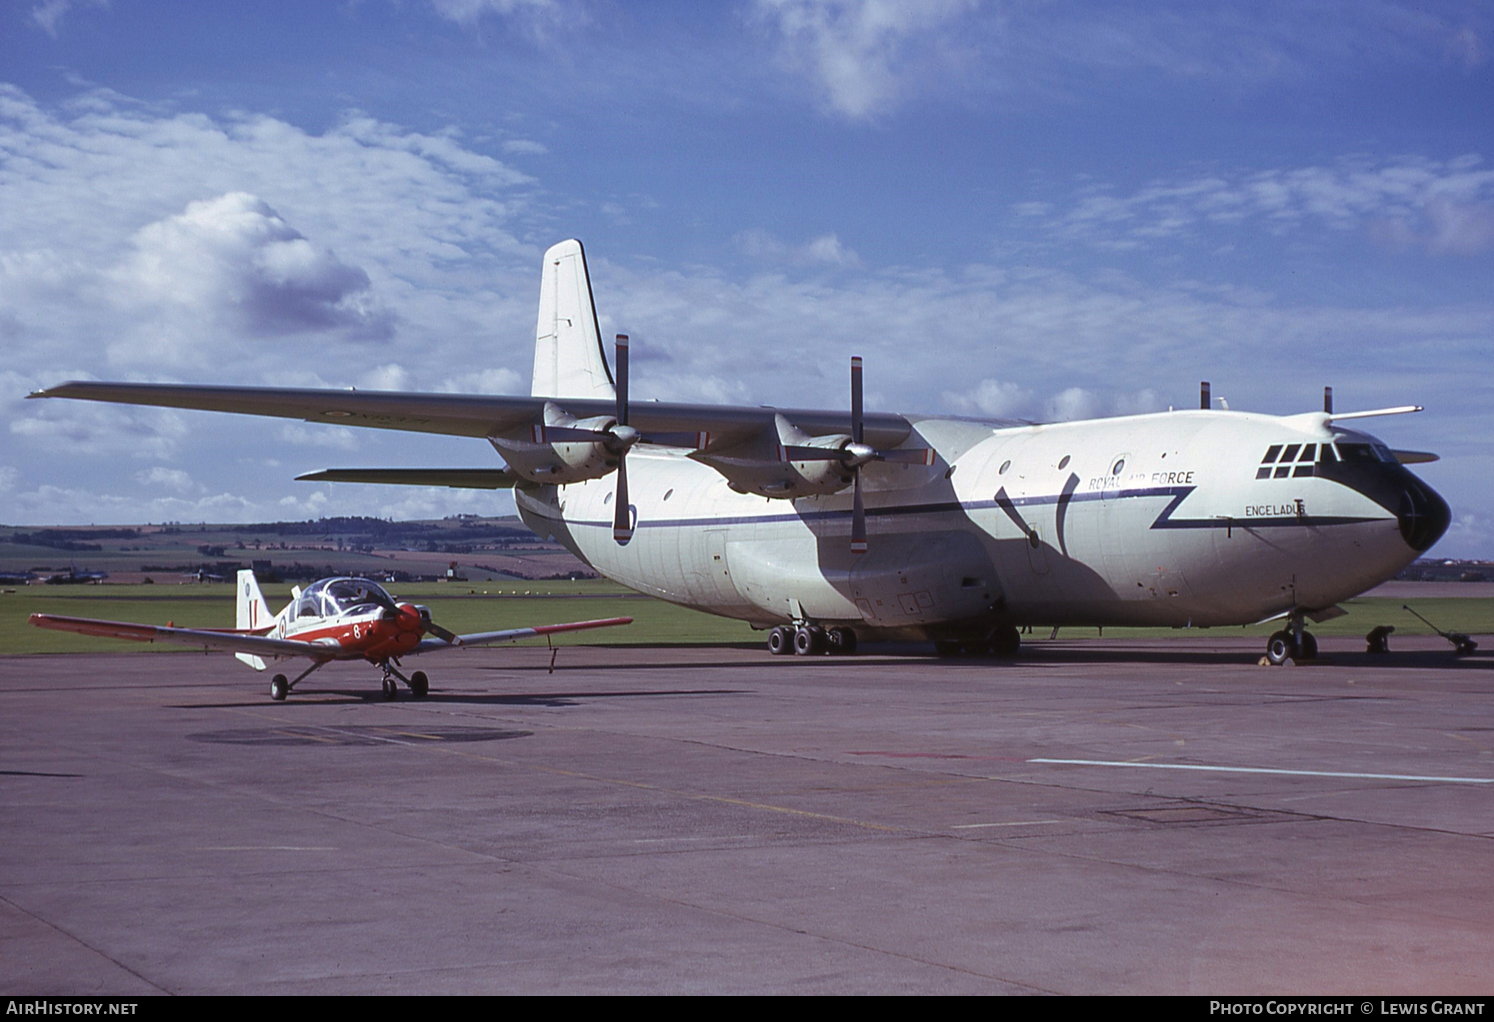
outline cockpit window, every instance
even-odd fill
[[[298,614],[334,617],[356,612],[366,612],[384,606],[393,601],[387,592],[371,580],[359,578],[332,578],[315,583],[304,592],[298,602]]]
[[[1339,456],[1343,462],[1374,462],[1382,460],[1370,444],[1357,442],[1350,443],[1341,442],[1337,445]]]
[[[1299,443],[1273,445],[1268,448],[1256,473],[1256,479],[1281,478],[1312,476],[1319,461],[1329,462],[1337,460],[1330,444]]]

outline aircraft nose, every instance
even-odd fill
[[[1397,511],[1397,518],[1400,532],[1406,543],[1418,552],[1423,552],[1432,546],[1445,532],[1450,525],[1451,513],[1450,507],[1438,493],[1408,472],[1403,481],[1403,488]]]

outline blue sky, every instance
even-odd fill
[[[486,444],[169,411],[20,400],[29,390],[73,378],[526,393],[541,251],[566,236],[586,242],[605,333],[631,332],[639,397],[842,407],[848,356],[864,354],[871,407],[1054,419],[1192,406],[1202,378],[1233,407],[1284,413],[1314,409],[1331,383],[1340,409],[1424,403],[1426,413],[1365,423],[1394,446],[1438,451],[1444,460],[1418,470],[1453,503],[1456,523],[1435,553],[1494,558],[1494,414],[1489,369],[1494,342],[1494,7],[1478,1],[1262,0],[1255,2],[752,0],[714,4],[588,0],[362,0],[234,5],[158,0],[0,0],[0,522],[244,521],[338,514],[425,516],[509,509],[506,495],[296,484],[293,475],[328,465],[487,464]]]

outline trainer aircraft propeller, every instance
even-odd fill
[[[539,535],[556,538],[598,571],[636,590],[765,628],[772,653],[851,653],[859,638],[927,638],[944,654],[1016,652],[1021,627],[1077,625],[1221,626],[1281,620],[1266,649],[1271,661],[1312,657],[1317,646],[1305,624],[1341,614],[1339,603],[1391,577],[1438,540],[1451,520],[1446,502],[1404,466],[1436,456],[1392,448],[1345,423],[1418,407],[1337,413],[1327,392],[1322,411],[1269,415],[1214,407],[1206,386],[1198,409],[1052,424],[864,411],[859,357],[851,361],[850,410],[629,402],[627,337],[618,337],[615,382],[602,345],[583,248],[571,239],[544,253],[530,396],[495,396],[71,381],[31,395],[273,416],[313,422],[441,434],[483,440],[503,457],[504,467],[333,468],[300,476],[304,480],[513,489],[520,516]]]
[[[383,697],[395,699],[399,680],[418,698],[427,696],[430,680],[422,670],[406,675],[399,670],[400,658],[440,650],[484,645],[557,633],[630,624],[632,619],[625,617],[526,627],[458,635],[433,622],[428,608],[395,600],[382,586],[366,578],[332,577],[292,590],[290,603],[277,614],[272,613],[251,570],[238,571],[235,629],[196,629],[39,614],[30,615],[34,626],[89,635],[144,641],[161,641],[235,653],[238,659],[259,671],[267,670],[266,659],[305,658],[312,663],[292,681],[278,672],[271,680],[271,698],[281,702],[299,682],[326,664],[337,660],[364,660],[381,668]]]

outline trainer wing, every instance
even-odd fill
[[[629,617],[605,619],[526,627],[487,632],[473,633],[456,636],[458,642],[452,643],[436,638],[426,638],[410,652],[419,653],[470,646],[486,645],[561,632],[626,625],[632,623],[633,619]]]
[[[29,616],[30,623],[39,627],[88,635],[148,642],[163,641],[213,650],[250,653],[268,656],[298,656],[316,659],[333,659],[340,648],[334,641],[319,643],[277,639],[244,631],[183,628],[62,616],[36,613]]]

